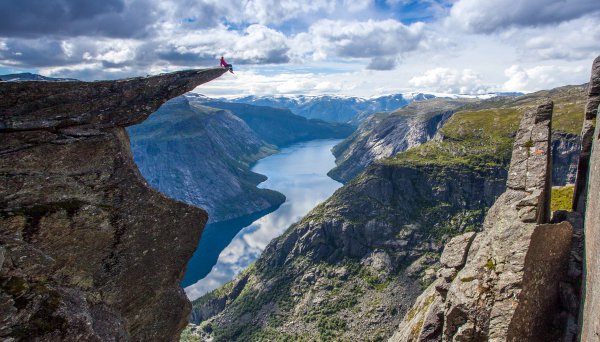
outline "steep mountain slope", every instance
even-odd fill
[[[403,108],[390,113],[378,113],[365,120],[353,134],[335,147],[332,151],[336,157],[336,167],[330,171],[329,176],[341,182],[347,182],[363,170],[375,160],[392,156],[407,149],[420,145],[433,137],[437,131],[456,109],[473,100],[463,99],[453,99],[440,98],[424,101],[416,101]]]
[[[301,116],[293,114],[289,109],[235,103],[221,102],[205,102],[201,104],[212,107],[229,110],[235,115],[239,117],[262,139],[268,143],[278,146],[283,146],[302,141],[327,138],[344,138],[351,134],[355,128],[351,125],[340,123],[333,123],[315,119],[307,119]]]
[[[129,128],[134,159],[142,174],[154,188],[172,197],[204,208],[209,214],[209,222],[215,222],[245,215],[279,205],[285,201],[285,197],[277,192],[255,187],[267,177],[249,171],[249,165],[257,160],[275,152],[275,146],[265,144],[241,119],[229,112],[199,105],[190,105],[186,97],[181,96],[166,103],[145,122]]]
[[[526,111],[518,130],[513,149],[506,192],[500,196],[488,212],[481,232],[465,234],[456,237],[448,243],[441,257],[442,268],[437,272],[438,278],[423,294],[411,309],[390,341],[398,342],[427,341],[572,341],[561,336],[561,320],[566,322],[567,312],[562,304],[577,303],[575,291],[565,292],[572,270],[568,267],[572,241],[575,237],[572,224],[568,222],[550,224],[551,185],[550,180],[551,129],[553,104],[551,100],[540,100],[536,106]]]
[[[241,274],[236,280],[194,302],[194,311],[203,321],[199,329],[205,334],[209,333],[218,341],[243,341],[263,338],[284,339],[381,341],[390,337],[407,310],[425,286],[434,280],[440,254],[445,242],[461,233],[479,230],[487,210],[504,190],[514,137],[522,114],[541,97],[550,95],[556,103],[557,130],[568,131],[572,107],[582,109],[583,87],[566,87],[521,97],[486,100],[467,105],[451,117],[439,131],[435,139],[389,158],[378,160],[278,238],[271,242],[255,265]]]
[[[330,171],[329,175],[333,178],[345,183],[363,170],[375,160],[394,155],[401,151],[417,146],[433,137],[437,130],[453,112],[465,110],[505,110],[509,108],[517,108],[530,104],[536,99],[550,97],[555,100],[555,114],[552,143],[554,168],[552,178],[553,185],[562,185],[573,183],[575,178],[580,142],[578,125],[581,121],[579,113],[585,102],[585,86],[566,86],[547,91],[542,91],[517,97],[502,96],[482,101],[473,99],[450,99],[438,98],[426,101],[416,101],[405,107],[392,113],[380,113],[363,122],[356,132],[335,147],[333,151],[336,158],[337,167]],[[486,117],[482,116],[481,124],[486,124]]]

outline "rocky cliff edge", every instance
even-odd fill
[[[455,237],[447,245],[441,257],[442,268],[438,272],[438,279],[419,297],[390,341],[550,341],[560,339],[561,329],[555,323],[561,310],[559,297],[561,282],[565,280],[571,246],[572,226],[568,221],[557,224],[549,224],[550,182],[551,176],[550,141],[552,102],[547,101],[526,112],[523,118],[515,140],[507,184],[507,191],[499,197],[488,213],[481,233],[469,233]]]
[[[163,103],[223,74],[225,70],[217,68],[177,72],[144,78],[91,82],[1,82],[0,88],[0,339],[38,341],[176,341],[189,315],[190,305],[179,285],[187,261],[194,252],[207,217],[203,210],[170,199],[148,187],[132,160],[128,137],[124,127],[143,121]]]

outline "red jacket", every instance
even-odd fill
[[[220,66],[225,67],[227,67],[228,63],[225,61],[223,57],[221,57],[220,64]]]

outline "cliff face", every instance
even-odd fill
[[[577,174],[574,193],[573,204],[573,210],[581,213],[585,212],[588,186],[589,162],[594,136],[594,132],[596,124],[596,119],[600,102],[600,56],[593,61],[591,77],[588,90],[588,101],[585,108],[583,126],[581,132],[581,151],[578,163]]]
[[[405,312],[405,303],[419,296],[421,286],[429,281],[431,267],[435,265],[445,237],[474,229],[503,187],[504,170],[495,167],[483,170],[439,167],[401,167],[377,164],[370,168],[292,227],[281,237],[270,243],[254,268],[243,274],[230,285],[193,303],[197,319],[204,320],[216,315],[209,323],[216,341],[247,341],[270,337],[274,340],[301,336],[316,340],[335,339],[365,341],[389,336]]]
[[[558,131],[554,131],[552,134],[552,185],[557,186],[563,186],[569,184],[573,184],[575,181],[581,145],[581,140],[579,135],[575,134]]]
[[[448,341],[452,340],[471,341],[551,341],[560,339],[560,327],[554,325],[560,313],[559,287],[566,279],[572,235],[572,226],[567,222],[549,224],[550,217],[551,129],[552,102],[540,103],[537,109],[526,112],[516,136],[507,183],[507,190],[489,210],[481,233],[460,236],[453,239],[446,247],[441,259],[442,268],[437,273],[438,279],[417,301],[391,341]]]
[[[600,212],[600,131],[596,120],[600,103],[600,57],[596,57],[592,67],[592,74],[588,91],[589,100],[586,107],[582,135],[582,151],[579,165],[588,173],[578,171],[573,210],[580,212],[584,211],[585,221],[585,281],[581,341],[592,341],[600,336]]]
[[[329,172],[329,176],[341,182],[347,182],[362,171],[375,160],[390,157],[408,149],[419,145],[431,139],[443,124],[457,108],[469,102],[469,100],[433,99],[433,100],[413,102],[407,106],[391,113],[382,113],[376,114],[365,120],[353,134],[334,148],[333,152],[336,157],[336,167]]]
[[[142,174],[152,186],[171,197],[203,208],[209,213],[209,223],[246,215],[279,205],[286,200],[283,195],[267,189],[260,189],[255,186],[267,178],[250,171],[249,165],[257,160],[275,152],[275,146],[265,144],[245,122],[228,111],[215,109],[199,105],[191,105],[185,97],[181,96],[168,102],[141,124],[128,128],[134,158]]]
[[[164,102],[224,74],[222,69],[184,71],[147,78],[94,82],[30,82],[0,83],[0,318],[0,337],[41,341],[175,341],[187,318],[190,306],[179,284],[187,261],[192,255],[207,217],[203,210],[172,200],[148,187],[133,163],[127,133],[123,127],[143,121]]]

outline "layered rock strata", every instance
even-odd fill
[[[527,111],[523,118],[515,140],[507,184],[507,191],[499,197],[486,216],[482,233],[456,236],[446,247],[441,258],[442,267],[437,273],[438,278],[417,300],[390,341],[546,341],[557,340],[562,331],[552,323],[560,312],[560,283],[566,278],[572,235],[572,226],[567,221],[557,224],[549,224],[550,181],[551,177],[550,153],[552,102],[548,101],[539,104],[536,109]]]
[[[187,261],[194,251],[207,218],[203,210],[170,199],[148,187],[132,160],[128,137],[124,127],[143,121],[163,103],[223,74],[223,68],[185,71],[145,78],[92,82],[18,82],[0,84],[0,339],[38,341],[176,341],[189,313],[190,305],[179,285]]]

